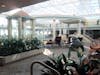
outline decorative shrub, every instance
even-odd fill
[[[49,59],[43,62],[46,64],[54,69],[55,69],[62,75],[90,75],[88,73],[90,72],[94,74],[92,75],[99,75],[100,73],[100,60],[98,59],[99,60],[95,59],[91,59],[90,58],[89,63],[82,65],[84,64],[78,64],[75,60],[71,59],[67,59],[65,55],[63,54],[59,55],[58,57],[54,58],[47,57],[49,58]],[[45,69],[43,69],[41,70],[42,74],[43,75],[57,75],[55,74],[54,74],[52,70],[45,71]],[[94,71],[95,69],[95,73]]]
[[[5,56],[14,54],[23,52],[36,49],[40,49],[39,48],[42,44],[42,42],[36,38],[31,39],[33,40],[29,40],[17,39],[14,38],[10,39],[0,39],[0,56]]]

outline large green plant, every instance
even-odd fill
[[[100,60],[90,60],[90,62],[84,65],[78,64],[73,60],[71,59],[66,59],[65,55],[63,54],[59,55],[59,56],[55,58],[50,58],[49,56],[49,60],[44,61],[44,63],[51,67],[55,69],[62,75],[87,75],[87,74],[90,69],[91,73],[95,68],[98,69],[96,68],[100,69],[100,68],[97,67],[100,67]],[[42,70],[43,74],[42,72],[42,75],[51,75],[53,74],[49,72],[51,71],[46,71]],[[96,74],[93,75],[99,75],[97,73],[99,73],[98,71]],[[75,74],[76,73],[78,74]]]
[[[14,54],[23,52],[36,49],[40,47],[38,46],[41,45],[40,39],[39,41],[37,38],[33,38],[32,40],[28,40],[18,39],[13,38],[11,39],[0,39],[0,56],[4,56]]]
[[[31,44],[33,49],[36,48],[34,49],[39,49],[43,44],[40,40],[35,37],[35,39],[34,37],[31,41]]]
[[[69,75],[69,70],[70,72],[70,74],[73,75],[73,72],[69,69],[65,68],[68,66],[70,66],[70,64],[73,65],[71,64],[76,65],[77,65],[75,62],[70,60],[72,62],[69,62],[66,58],[64,54],[61,54],[61,55],[53,59],[54,58],[49,58],[50,60],[45,61],[45,63],[55,69],[60,72],[61,75]],[[43,75],[46,73],[44,71]]]

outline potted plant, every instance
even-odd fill
[[[13,38],[11,39],[0,39],[0,65],[4,65],[6,63],[13,62],[14,61],[21,60],[21,59],[36,55],[41,54],[39,53],[43,53],[41,52],[44,50],[40,49],[40,47],[42,44],[42,42],[36,38],[34,38],[31,40],[17,39]]]
[[[63,54],[61,54],[61,55],[55,58],[50,58],[49,56],[49,60],[44,61],[44,63],[58,71],[61,75],[89,75],[90,70],[93,74],[94,75],[98,75],[100,72],[99,73],[100,69],[100,61],[96,60],[88,60],[91,62],[84,64],[77,64],[74,60],[70,59],[66,59],[65,55]],[[54,75],[52,74],[57,75],[55,74],[50,70],[46,71],[44,70],[40,70],[43,72],[42,75]],[[95,72],[93,73],[94,70],[97,70],[96,74]],[[86,61],[81,61],[84,62]]]

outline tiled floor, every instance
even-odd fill
[[[36,60],[40,60],[43,61],[47,59],[47,56],[46,56],[42,54],[34,57],[31,57],[27,59],[19,61],[20,62],[15,62],[11,64],[8,64],[2,67],[0,67],[0,75],[30,75],[30,66],[32,62]],[[60,48],[49,48],[48,50],[52,51],[55,55],[56,56],[62,53],[64,53],[67,57],[68,48],[62,48],[58,47]],[[77,57],[75,53],[76,52],[73,52],[72,57],[75,59],[77,59]],[[37,68],[36,66],[35,68]],[[35,70],[34,69],[34,71],[35,71]],[[36,75],[36,74],[35,73],[35,75]],[[38,74],[37,73],[37,75],[38,75]]]

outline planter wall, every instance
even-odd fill
[[[2,65],[13,62],[27,58],[33,56],[43,53],[43,49],[39,49],[37,50],[33,50],[20,53],[7,56],[0,56],[0,66],[4,66]]]

